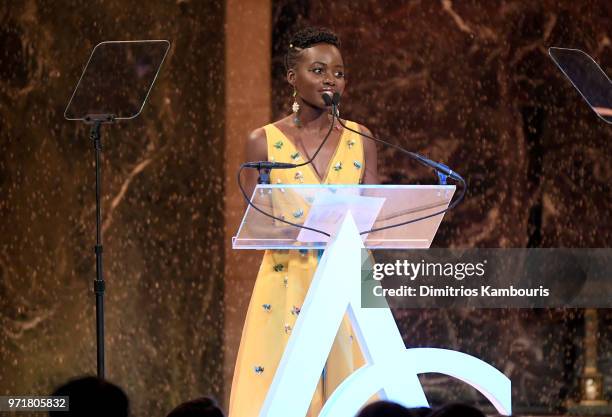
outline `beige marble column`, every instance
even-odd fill
[[[255,128],[267,124],[271,116],[271,0],[227,0],[225,30],[226,50],[225,89],[226,99],[225,174],[225,283],[224,304],[225,308],[224,355],[225,406],[229,405],[229,398],[232,374],[247,306],[262,254],[260,251],[234,251],[231,247],[231,237],[235,234],[245,208],[244,203],[237,185],[235,173],[240,163],[245,160],[245,143],[248,133]]]

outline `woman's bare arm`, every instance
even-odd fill
[[[247,138],[246,147],[246,161],[250,162],[253,161],[267,161],[267,146],[265,130],[262,128],[258,128],[251,132]],[[250,198],[257,183],[258,175],[258,170],[246,168],[243,172],[243,187]]]

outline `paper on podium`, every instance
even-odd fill
[[[358,230],[362,231],[371,229],[381,210],[386,198],[376,197],[366,197],[358,195],[348,195],[345,193],[318,193],[311,206],[307,217],[303,225],[309,227],[321,230],[333,235],[337,230],[348,211],[350,211],[356,223]],[[300,242],[320,242],[321,240],[328,241],[328,237],[322,238],[322,234],[302,228],[296,240]],[[361,239],[366,240],[367,234],[363,234]]]

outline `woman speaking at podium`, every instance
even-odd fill
[[[258,416],[318,264],[319,250],[267,250],[265,254],[257,277],[247,314],[233,378],[230,403],[230,417],[254,417]],[[255,130],[248,137],[247,160],[299,163],[309,160],[319,146],[330,128],[332,120],[330,108],[324,103],[323,94],[343,93],[347,83],[339,39],[333,32],[323,29],[307,28],[296,33],[291,39],[285,58],[287,80],[291,87],[291,115]],[[342,184],[377,183],[377,166],[376,147],[372,141],[363,141],[361,136],[342,128],[338,122],[313,163],[298,168],[272,170],[270,180],[272,184]],[[327,397],[342,380],[363,364],[363,358],[346,315],[337,335],[311,403],[308,416],[317,416]],[[352,121],[345,121],[345,126],[371,135],[368,129]],[[248,189],[253,190],[258,175],[252,171],[247,179]],[[305,214],[299,207],[287,214],[295,221]]]

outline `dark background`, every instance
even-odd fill
[[[0,395],[46,393],[71,376],[95,372],[95,335],[91,286],[95,273],[92,248],[94,236],[93,152],[85,126],[62,119],[65,106],[93,46],[104,39],[170,39],[172,48],[141,117],[103,130],[105,271],[109,286],[107,297],[107,374],[128,391],[135,415],[163,415],[176,403],[205,393],[223,397],[222,369],[223,317],[223,181],[234,172],[224,172],[224,3],[220,1],[152,1],[142,5],[113,1],[28,1],[0,4]],[[390,1],[330,2],[277,0],[272,2],[272,94],[275,119],[290,111],[291,99],[281,62],[291,32],[305,24],[329,26],[341,36],[349,84],[341,108],[342,116],[366,125],[377,135],[444,162],[463,174],[470,186],[464,202],[444,219],[434,245],[441,247],[607,247],[610,239],[611,127],[597,118],[546,55],[549,45],[583,48],[610,74],[612,66],[610,34],[612,5],[607,1]],[[515,409],[560,412],[567,400],[576,397],[581,366],[582,311],[573,310],[396,311],[408,346],[436,346],[461,350],[488,361],[513,379]],[[389,149],[380,149],[379,166],[385,183],[431,183],[435,177]],[[421,379],[432,402],[456,399],[485,402],[475,391],[442,376],[430,375]],[[600,314],[600,365],[609,393],[612,386],[612,313],[602,310]]]

